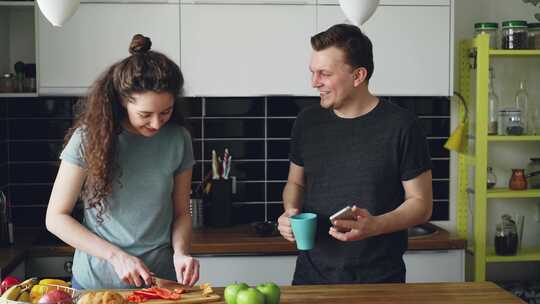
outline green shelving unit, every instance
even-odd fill
[[[531,189],[520,191],[513,191],[506,188],[487,189],[488,148],[490,143],[502,143],[517,144],[521,142],[540,142],[540,136],[488,136],[488,87],[490,62],[495,57],[521,58],[526,57],[540,57],[540,50],[489,50],[489,35],[478,35],[475,39],[463,41],[460,45],[460,56],[459,60],[460,78],[458,89],[464,97],[468,110],[476,112],[467,114],[471,117],[475,113],[475,125],[468,128],[475,133],[470,133],[466,151],[474,151],[459,154],[458,161],[458,181],[457,228],[459,235],[468,239],[468,251],[474,255],[474,281],[486,281],[486,264],[494,262],[521,262],[540,261],[540,248],[520,248],[516,256],[499,256],[495,254],[494,248],[487,247],[487,211],[490,199],[501,198],[509,199],[532,198],[540,198],[540,189]],[[469,212],[473,213],[472,230],[469,235],[468,216]],[[466,115],[465,106],[459,105],[460,118]],[[475,198],[471,205],[473,209],[469,211],[469,202],[470,196]],[[474,171],[474,179],[469,176],[470,171]]]

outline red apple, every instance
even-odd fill
[[[10,287],[17,284],[21,283],[21,281],[17,278],[12,276],[8,276],[4,278],[0,284],[0,295]]]
[[[39,299],[38,304],[72,304],[73,300],[70,294],[62,290],[51,290],[46,293]]]

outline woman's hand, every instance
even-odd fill
[[[173,260],[177,278],[177,281],[183,284],[191,287],[198,281],[199,277],[199,261],[191,256],[187,255],[179,254],[174,253]]]
[[[113,257],[110,262],[113,266],[115,271],[120,279],[124,282],[130,285],[140,287],[144,284],[150,286],[152,283],[151,275],[149,270],[142,260],[137,257],[128,254],[124,252]]]

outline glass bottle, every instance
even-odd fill
[[[489,90],[488,95],[488,110],[489,116],[488,131],[488,135],[497,135],[498,131],[498,112],[500,105],[499,98],[494,89],[494,81],[495,77],[494,72],[492,68],[490,68],[490,79],[488,85]]]
[[[526,81],[521,79],[520,83],[519,88],[516,93],[515,98],[515,106],[521,111],[521,115],[523,130],[523,134],[529,134],[530,121],[529,112],[529,99],[528,92],[526,88]]]
[[[487,188],[489,189],[493,188],[496,184],[497,182],[497,178],[493,171],[492,167],[488,167],[487,170]]]
[[[495,251],[497,255],[501,255],[505,256],[512,255],[516,255],[518,247],[518,241],[517,228],[514,220],[510,216],[505,214],[506,215],[502,215],[502,223],[498,223],[496,226],[495,239],[494,241],[495,245]]]

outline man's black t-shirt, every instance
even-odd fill
[[[402,257],[407,247],[407,231],[400,231],[359,241],[343,242],[335,239],[327,233],[330,226],[329,216],[348,205],[354,205],[366,209],[373,215],[379,215],[392,211],[404,201],[402,181],[411,180],[432,167],[425,136],[418,119],[411,113],[389,102],[381,100],[373,110],[366,114],[356,118],[348,119],[340,118],[331,110],[324,109],[319,106],[308,108],[299,114],[292,131],[290,160],[295,164],[304,168],[306,185],[304,195],[303,212],[312,212],[318,214],[318,227],[315,249],[299,252],[293,284],[365,283],[372,282],[403,282],[405,278],[405,267]]]

